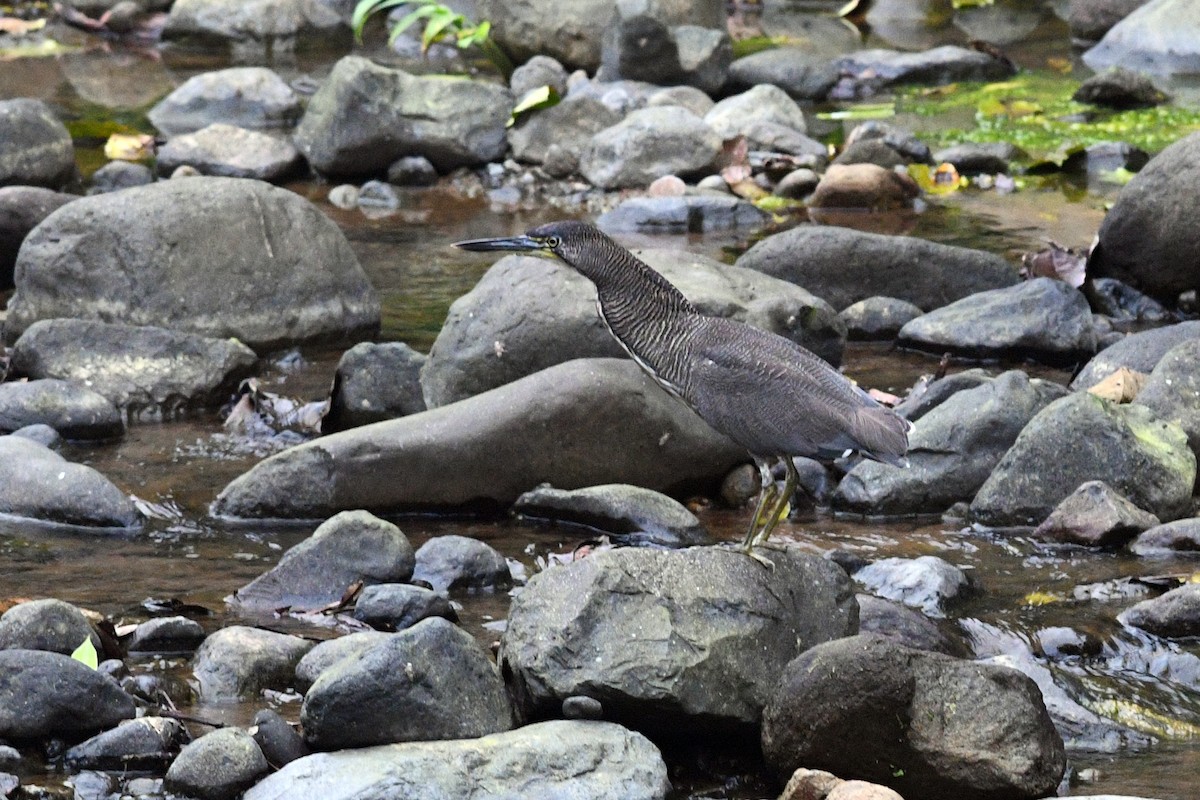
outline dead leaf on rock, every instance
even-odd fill
[[[1148,376],[1146,374],[1134,371],[1126,367],[1120,367],[1106,378],[1088,389],[1088,392],[1103,399],[1118,403],[1127,403],[1133,401],[1143,386]]]
[[[123,134],[115,133],[110,136],[105,145],[104,150],[105,156],[111,160],[138,161],[146,160],[154,156],[154,137],[146,134]]]
[[[1037,252],[1023,254],[1022,261],[1021,276],[1027,280],[1039,277],[1050,277],[1064,282],[1076,288],[1082,286],[1086,277],[1087,255],[1050,241],[1047,248]]]

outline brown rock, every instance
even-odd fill
[[[823,208],[866,208],[876,210],[907,208],[921,192],[915,181],[907,175],[872,164],[860,163],[843,165],[831,165],[822,178],[809,202],[811,206]]]
[[[845,782],[833,774],[826,771],[803,768],[799,768],[792,775],[778,800],[825,800],[836,787]]]

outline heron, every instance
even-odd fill
[[[818,356],[782,336],[734,320],[702,314],[672,283],[593,225],[565,219],[536,227],[519,236],[460,241],[453,246],[470,251],[523,253],[557,258],[596,285],[598,314],[612,336],[655,383],[687,405],[711,427],[746,449],[758,467],[762,481],[756,508],[740,549],[768,564],[754,553],[786,514],[799,479],[793,457],[831,459],[852,451],[882,462],[903,466],[911,424],[870,396]],[[780,490],[771,468],[781,461],[786,473]]]

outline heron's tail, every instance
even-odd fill
[[[908,433],[913,424],[890,409],[877,405],[873,407],[862,407],[855,411],[853,428],[855,436],[860,445],[859,450],[867,457],[899,467],[907,467]]]

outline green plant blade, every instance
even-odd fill
[[[98,668],[98,653],[89,636],[72,652],[71,658],[81,662],[94,670]]]

